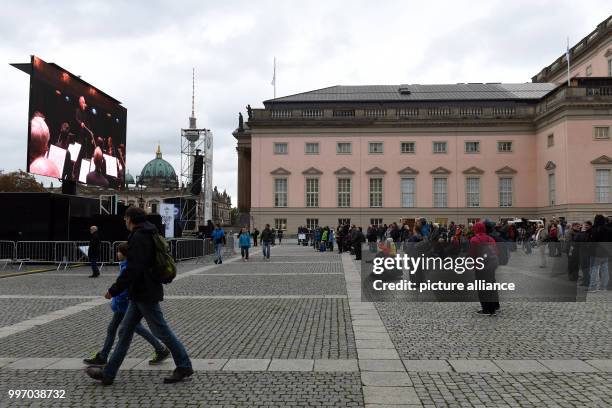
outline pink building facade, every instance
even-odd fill
[[[564,217],[570,221],[590,219],[597,213],[612,214],[612,76],[600,70],[610,66],[612,57],[612,26],[610,17],[583,41],[575,56],[576,70],[590,65],[590,75],[574,75],[569,86],[550,65],[527,84],[489,84],[337,86],[264,101],[264,109],[252,109],[246,123],[233,133],[237,140],[239,176],[238,203],[240,212],[249,214],[253,225],[260,228],[265,224],[294,231],[300,226],[331,225],[344,221],[363,226],[424,217],[443,223],[452,221],[464,223],[477,219]]]

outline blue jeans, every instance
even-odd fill
[[[264,258],[270,259],[270,245],[271,245],[270,241],[263,241],[262,244],[263,254]]]
[[[177,368],[192,368],[191,362],[183,345],[177,338],[165,320],[159,303],[146,303],[130,301],[127,311],[119,328],[117,344],[107,364],[104,368],[104,377],[108,379],[114,379],[129,349],[133,336],[136,327],[144,317],[153,334],[169,349],[171,353]]]
[[[218,261],[222,261],[223,248],[223,244],[222,243],[219,243],[215,244],[215,259]]]
[[[107,328],[107,335],[102,349],[100,352],[101,357],[106,360],[111,350],[115,340],[117,330],[125,315],[123,312],[114,312],[111,320]],[[146,340],[154,347],[155,351],[159,353],[163,351],[164,347],[155,336],[140,323],[138,323],[135,327],[134,331]]]
[[[593,290],[597,289],[598,280],[599,282],[599,286],[601,290],[606,290],[609,282],[608,259],[605,257],[590,257],[590,281],[589,290]]]

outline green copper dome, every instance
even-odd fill
[[[135,184],[135,181],[133,176],[128,171],[126,175],[125,176],[125,182],[127,185],[131,185]]]
[[[171,164],[162,158],[162,155],[159,144],[156,154],[156,158],[147,163],[143,168],[141,172],[140,179],[145,186],[150,186],[177,187],[178,183],[177,176],[174,169]]]

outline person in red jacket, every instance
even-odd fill
[[[498,265],[498,254],[495,240],[486,233],[486,227],[484,222],[477,222],[472,229],[474,235],[470,240],[469,256],[475,257],[486,257],[485,266],[482,270],[475,269],[475,276],[477,280],[483,280],[488,283],[495,283],[495,270]],[[477,311],[477,314],[484,315],[495,316],[497,311],[500,307],[498,294],[496,290],[478,290],[478,296],[481,304],[482,310]]]

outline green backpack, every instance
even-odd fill
[[[153,235],[153,241],[155,250],[155,254],[152,269],[154,274],[158,277],[160,282],[164,284],[171,283],[176,276],[177,272],[176,264],[170,252],[170,248],[166,240],[161,235],[157,233]]]

